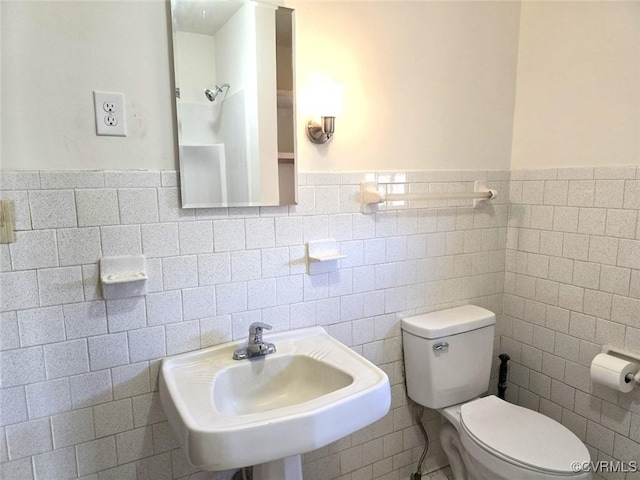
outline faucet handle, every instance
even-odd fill
[[[250,325],[249,330],[251,334],[258,333],[263,329],[271,330],[273,328],[272,326],[262,322],[255,322],[251,324]]]
[[[255,322],[250,325],[249,330],[249,337],[248,344],[262,343],[262,333],[263,329],[272,330],[272,326],[262,322]]]

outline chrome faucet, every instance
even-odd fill
[[[276,352],[276,348],[274,344],[263,341],[262,335],[263,329],[271,330],[273,326],[260,322],[255,322],[250,325],[248,342],[246,347],[235,350],[232,359],[239,360],[261,356],[265,356]]]

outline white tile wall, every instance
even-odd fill
[[[204,478],[229,479],[232,472],[201,474],[188,465],[164,416],[157,391],[159,358],[246,337],[248,324],[259,319],[273,325],[276,331],[322,324],[331,334],[381,366],[391,377],[393,406],[389,415],[358,433],[304,456],[304,480],[337,479],[406,479],[423,449],[404,391],[399,320],[404,315],[473,302],[498,312],[501,330],[511,333],[516,320],[502,321],[505,249],[507,243],[509,172],[300,173],[299,205],[290,207],[179,209],[176,172],[1,172],[2,197],[16,201],[17,242],[2,250],[0,376],[2,382],[0,440],[3,479],[83,478],[97,480]],[[620,262],[608,265],[621,271],[600,272],[600,285],[596,285],[588,247],[579,242],[570,251],[583,262],[581,289],[610,294],[612,314],[601,318],[600,299],[588,297],[593,310],[575,312],[594,319],[589,328],[568,315],[563,324],[591,340],[607,336],[615,315],[640,332],[632,317],[636,305],[615,298],[630,291],[631,267],[637,260],[637,238],[631,235],[625,218],[611,217],[609,229],[626,234]],[[495,205],[476,211],[466,202],[442,202],[362,215],[356,200],[360,180],[377,178],[412,191],[461,191],[471,189],[473,180],[484,179],[505,195]],[[511,189],[545,209],[528,216],[538,220],[510,242],[528,244],[522,276],[543,279],[551,272],[550,259],[565,246],[561,237],[552,254],[538,230],[551,227],[548,179],[522,180]],[[538,303],[528,309],[540,330],[526,329],[526,320],[520,320],[522,333],[509,344],[517,347],[522,337],[530,342],[527,367],[521,366],[519,379],[533,366],[552,370],[559,387],[541,379],[540,389],[566,404],[576,387],[563,387],[557,361],[543,361],[539,346],[550,359],[561,359],[553,322],[544,322],[545,305]],[[150,275],[147,297],[103,301],[97,278],[99,256],[145,254]],[[341,252],[347,255],[336,273],[306,275],[306,241],[330,236],[338,240]],[[424,416],[432,438],[426,471],[447,464],[438,441],[439,416],[432,411]],[[562,182],[572,233],[589,237],[597,226],[597,218],[584,216],[584,232],[579,231],[579,207],[568,206],[570,178]],[[603,172],[590,191],[577,184],[573,199],[597,198],[597,182],[617,181],[616,175],[630,175],[628,168]],[[550,279],[536,290],[541,299],[560,296]],[[605,243],[593,248],[594,257],[618,248]],[[634,193],[630,190],[624,210],[633,211]],[[576,416],[566,421],[581,426]],[[638,421],[631,415],[628,429]],[[640,290],[640,276],[632,288]],[[609,238],[602,228],[597,235]]]
[[[501,331],[501,350],[511,354],[517,375],[512,371],[507,395],[510,400],[540,411],[560,421],[586,443],[595,461],[637,461],[640,450],[640,438],[630,425],[640,425],[639,397],[637,393],[624,394],[590,383],[589,364],[604,343],[639,351],[638,333],[640,325],[640,291],[631,278],[640,278],[639,207],[638,199],[640,171],[637,167],[604,167],[599,168],[559,169],[512,173],[508,239],[506,257],[504,327]],[[542,197],[530,193],[539,191],[542,178]],[[638,478],[629,472],[625,478]]]

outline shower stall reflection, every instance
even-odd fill
[[[276,55],[278,47],[277,23],[283,19],[281,7],[257,2],[172,0],[174,59],[177,93],[176,104],[183,208],[230,206],[276,205],[294,203],[296,198],[283,199],[280,186],[282,176],[279,151],[282,135],[278,128],[280,110],[277,100],[283,76]],[[288,90],[292,91],[292,62],[290,53],[288,65],[291,80]],[[284,9],[290,13],[283,20],[292,23],[292,10]]]

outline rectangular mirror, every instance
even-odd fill
[[[250,0],[171,0],[176,105],[182,204],[183,208],[287,205],[296,203],[295,92],[293,56],[294,48],[293,30],[294,14],[292,9]]]

